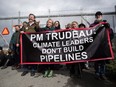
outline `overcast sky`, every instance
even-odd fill
[[[32,13],[36,15],[48,15],[48,9],[50,9],[50,14],[59,14],[68,13],[72,13],[77,12],[75,13],[79,13],[82,11],[79,9],[83,9],[82,13],[83,12],[95,12],[99,10],[100,11],[104,12],[111,11],[115,11],[114,7],[116,4],[116,0],[1,0],[0,3],[0,18],[5,17],[11,17],[18,16],[18,12],[20,11],[21,12],[21,16],[28,16],[29,13]],[[1,21],[0,19],[0,32],[2,31],[4,27],[8,27],[11,33],[10,32],[10,36],[8,35],[9,36],[4,36],[8,41],[9,43],[10,39],[8,38],[10,38],[13,32],[12,31],[12,21],[10,20],[5,21],[3,20]],[[77,17],[71,17],[69,18],[53,18],[53,20],[59,20],[61,22],[62,26],[62,28],[64,28],[64,24],[65,25],[70,22],[70,23],[75,20],[76,22],[77,20],[80,24],[81,18]],[[90,23],[93,22],[94,18],[95,17],[85,17]],[[40,23],[45,24],[47,19],[36,19],[41,21],[40,22]],[[109,18],[110,24],[112,20],[112,16],[109,16],[105,18]],[[17,24],[17,20],[13,20],[13,24]],[[1,37],[0,39],[0,46],[1,44]],[[23,22],[25,20],[20,20]],[[27,20],[25,18],[26,22]]]
[[[25,14],[30,12],[30,13],[34,12],[36,15],[40,15],[37,13],[41,12],[41,14],[43,10],[43,12],[45,11],[47,12],[49,8],[52,11],[67,10],[80,9],[82,8],[88,10],[97,10],[95,9],[99,10],[99,9],[107,11],[105,10],[115,10],[110,8],[114,8],[114,5],[116,5],[116,0],[1,0],[0,3],[0,16],[2,17],[13,16],[17,16],[18,11],[21,11],[24,16]]]

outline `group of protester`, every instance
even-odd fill
[[[29,65],[30,64],[24,65],[20,65],[20,55],[19,57],[20,52],[19,50],[20,46],[20,42],[19,37],[20,39],[20,33],[29,32],[33,33],[34,32],[49,31],[47,30],[51,31],[61,29],[60,23],[59,21],[55,21],[55,23],[52,19],[48,19],[46,23],[46,26],[43,28],[42,29],[39,25],[39,22],[36,21],[36,18],[34,14],[29,14],[28,21],[29,22],[23,22],[23,26],[22,27],[19,25],[15,25],[15,31],[12,36],[11,39],[10,43],[9,48],[10,49],[8,54],[10,55],[13,54],[13,63],[12,67],[13,71],[15,69],[24,68],[24,70],[21,75],[21,76],[25,76],[30,70],[30,75],[33,76],[34,76],[36,71],[41,72],[43,72],[43,77],[52,77],[53,75],[53,70],[59,66],[61,65],[44,65],[46,64],[42,65],[38,65],[34,64],[33,66],[33,64]],[[66,64],[66,65],[70,72],[70,76],[72,77],[73,75],[74,77],[77,76],[81,77],[81,73],[83,68],[89,69],[88,64],[88,62],[84,63],[78,63]],[[106,62],[105,60],[102,60],[94,62],[95,66],[95,72],[96,78],[101,79],[105,79],[105,68]],[[73,29],[80,28],[86,28],[86,25],[82,23],[80,24],[79,25],[77,21],[73,21],[73,22],[66,25],[65,27],[66,29],[75,28]],[[94,23],[91,24],[90,27],[93,27],[101,22],[105,21],[102,18],[103,15],[102,14],[99,10],[95,15],[95,19]],[[110,30],[110,36],[112,40],[113,38],[113,32],[111,28]],[[1,55],[2,53],[2,48],[0,48],[0,56],[1,57],[4,57]],[[1,68],[6,68],[6,65],[3,67]],[[106,19],[105,22],[107,22]],[[1,60],[3,58],[0,58]]]

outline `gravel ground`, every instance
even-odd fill
[[[82,78],[70,78],[69,73],[69,71],[65,68],[58,70],[54,71],[55,74],[54,77],[48,78],[43,78],[43,77],[41,74],[38,78],[37,75],[35,77],[31,77],[29,72],[26,76],[21,76],[22,70],[11,70],[11,67],[8,67],[8,68],[1,70],[0,68],[0,87],[116,87],[116,83],[112,82],[108,80],[107,81],[99,80],[95,79],[94,76],[93,72],[95,72],[91,69],[92,70],[84,70],[82,74]]]

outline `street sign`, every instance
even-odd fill
[[[8,35],[10,33],[7,27],[5,27],[2,32],[2,35]]]

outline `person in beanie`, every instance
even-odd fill
[[[103,20],[102,17],[102,13],[99,11],[98,10],[95,14],[96,21],[95,19],[94,23],[91,24],[90,27],[93,27],[101,22],[106,22],[106,20]]]
[[[105,75],[106,67],[106,60],[98,60],[100,61],[95,61],[94,63],[95,73],[95,77],[98,79],[108,80],[107,79]],[[103,18],[102,12],[99,11],[95,13],[95,17],[96,19],[93,24],[90,25],[90,27],[93,27],[101,22],[108,22],[105,20],[103,20],[102,16]],[[105,27],[109,29],[107,26],[109,25],[105,26]],[[99,54],[102,55],[102,53]]]

